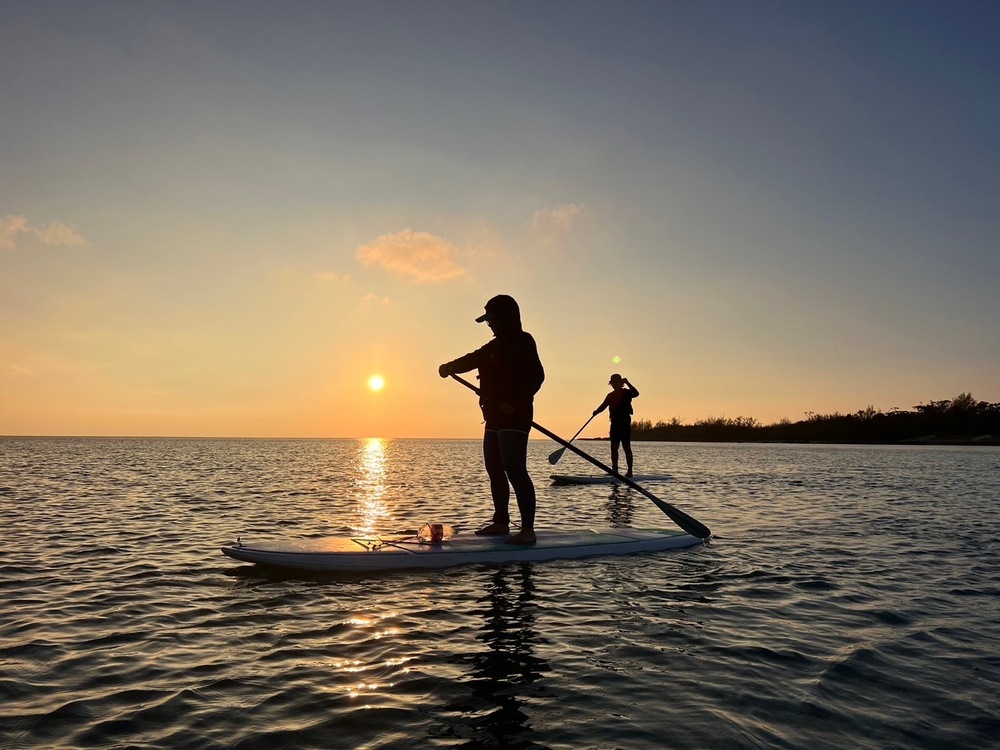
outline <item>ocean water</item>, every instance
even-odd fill
[[[489,518],[490,506],[478,441],[81,439],[0,438],[0,748],[31,748],[964,748],[997,747],[1000,737],[1000,453],[998,448],[959,448],[637,443],[637,471],[670,473],[676,480],[647,488],[707,524],[715,535],[708,545],[641,556],[374,574],[281,574],[223,557],[219,545],[243,539],[372,533],[403,536],[432,520],[470,530]],[[643,494],[609,486],[552,487],[547,480],[554,443],[532,441],[529,461],[539,494],[539,527],[671,526]],[[565,473],[590,472],[589,464],[568,453],[556,468]],[[580,445],[604,459],[608,444],[585,442]]]

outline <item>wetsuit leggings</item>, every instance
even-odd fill
[[[510,488],[513,487],[521,518],[521,529],[533,529],[534,525],[536,505],[536,495],[534,487],[526,467],[528,432],[514,429],[488,430],[484,432],[483,450],[485,466],[489,477],[494,510],[493,522],[501,524],[510,524],[509,506]]]

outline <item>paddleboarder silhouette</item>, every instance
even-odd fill
[[[631,447],[631,424],[633,411],[631,403],[634,398],[639,396],[639,392],[628,380],[617,373],[611,375],[609,382],[613,389],[605,398],[601,405],[593,413],[594,417],[606,408],[609,409],[612,468],[617,473],[619,462],[619,445],[623,449],[626,458],[627,470],[624,476],[633,477],[633,453]]]
[[[483,445],[484,464],[489,478],[494,509],[492,522],[474,533],[481,535],[508,535],[510,531],[509,499],[511,486],[515,494],[521,518],[521,531],[507,539],[508,544],[533,544],[537,539],[534,531],[536,492],[526,466],[528,437],[533,418],[533,399],[545,379],[534,338],[522,328],[519,306],[510,295],[496,295],[486,303],[484,314],[476,318],[476,322],[487,322],[495,337],[480,349],[439,366],[439,374],[442,378],[478,369],[481,395],[480,404],[485,421]]]

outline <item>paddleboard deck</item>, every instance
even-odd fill
[[[441,568],[472,564],[497,564],[572,559],[604,555],[625,555],[688,547],[703,543],[699,538],[680,531],[633,529],[608,529],[581,531],[537,531],[537,543],[524,546],[506,544],[506,537],[482,537],[471,534],[458,534],[437,545],[421,544],[414,540],[385,540],[377,538],[331,537],[254,543],[242,541],[220,548],[225,555],[240,561],[282,568],[313,571],[370,571],[413,568]]]
[[[601,475],[567,475],[553,474],[549,476],[554,485],[599,484],[623,484],[619,479],[609,474]],[[637,474],[628,478],[637,483],[663,481],[673,481],[675,477],[665,474]]]

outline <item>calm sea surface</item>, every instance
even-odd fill
[[[365,575],[278,574],[224,558],[219,545],[243,539],[376,533],[405,536],[426,521],[445,521],[468,531],[489,518],[488,490],[477,441],[84,439],[0,438],[0,748],[811,748],[988,748],[1000,741],[1000,449],[638,443],[637,471],[670,473],[677,481],[647,488],[712,527],[714,539],[706,546],[642,556]],[[539,527],[672,526],[641,493],[607,487],[550,487],[553,442],[532,441],[529,458],[539,495]],[[589,465],[567,453],[558,470],[589,474]],[[580,444],[605,459],[607,443]]]

